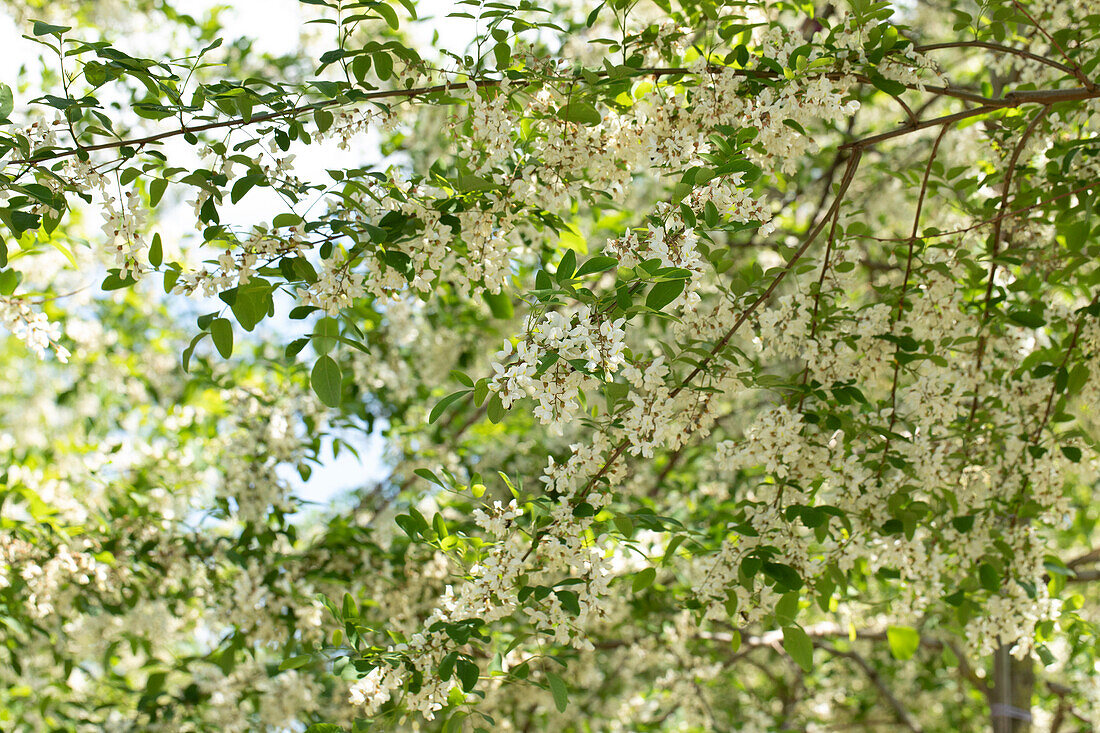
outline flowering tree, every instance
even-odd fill
[[[0,720],[18,730],[826,730],[1083,730],[1100,715],[1095,562],[1098,379],[1090,377],[1100,345],[1100,253],[1093,210],[1100,174],[1099,3],[1078,0],[917,3],[680,2],[459,2],[428,22],[414,0],[302,0],[301,53],[266,55],[216,12],[189,15],[166,4],[5,3],[41,56],[0,89],[0,318],[9,333],[0,352],[0,617],[4,646]],[[368,435],[385,440],[385,479],[366,482],[348,500],[310,509],[295,487],[335,454],[360,448]]]

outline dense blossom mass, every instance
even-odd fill
[[[1025,721],[1053,732],[1100,717],[1095,542],[1100,332],[1100,252],[1092,210],[1100,180],[1100,3],[1075,0],[925,3],[461,2],[434,20],[415,2],[304,0],[293,53],[264,53],[221,8],[188,14],[164,2],[2,2],[37,60],[0,85],[0,366],[0,639],[0,728],[71,731],[604,730],[1024,730]]]

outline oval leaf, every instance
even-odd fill
[[[907,660],[913,657],[920,645],[920,635],[915,629],[908,627],[890,626],[887,630],[887,639],[892,656],[899,660]]]
[[[564,681],[557,675],[548,671],[546,674],[556,707],[559,712],[564,712],[568,704],[568,689]]]
[[[813,645],[810,638],[803,629],[797,626],[788,626],[783,628],[783,647],[791,657],[805,672],[809,673],[813,668]]]
[[[322,403],[330,407],[338,407],[341,401],[341,371],[339,365],[329,356],[323,355],[316,362],[311,374],[311,384],[315,392]]]
[[[560,109],[559,114],[563,120],[578,123],[584,125],[596,125],[602,123],[602,117],[594,106],[585,102],[571,102]]]
[[[430,413],[428,420],[429,423],[434,423],[448,407],[460,398],[473,390],[466,389],[451,394],[445,397],[437,403]]]
[[[210,323],[210,332],[216,348],[222,357],[227,359],[232,355],[233,347],[233,332],[231,322],[225,318],[217,318]]]

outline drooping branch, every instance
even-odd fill
[[[293,118],[316,111],[347,104],[411,99],[467,88],[470,82],[478,88],[499,87],[503,80],[482,78],[404,89],[393,89],[359,93],[353,100],[330,99],[270,112],[197,125],[183,125],[178,128],[145,136],[51,151],[24,159],[12,159],[5,163],[15,165],[38,164],[97,151],[127,147],[137,148],[176,137],[221,129],[228,129],[276,120]],[[1060,102],[1088,100],[1100,96],[1100,90],[1092,86],[1062,90],[1029,90],[1012,92],[999,99],[987,97],[964,89],[907,83],[906,88],[978,103],[982,108],[962,113],[960,119],[998,109],[1013,108],[1026,104],[1050,105]],[[914,122],[910,115],[910,122],[902,129],[841,147],[868,146],[910,131],[940,124],[937,120]],[[768,79],[782,78],[777,72],[758,69],[740,69],[724,66],[711,66],[706,69],[707,74],[722,71],[747,78]],[[637,69],[636,75],[658,77],[695,74],[695,70],[683,67]],[[864,75],[827,72],[821,75],[830,79],[849,78],[861,83],[871,83],[871,78]],[[545,80],[541,77],[509,79],[513,83],[528,83]],[[608,71],[593,72],[597,78],[607,78]]]

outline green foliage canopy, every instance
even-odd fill
[[[160,4],[136,5],[124,22],[157,26],[168,40],[142,53],[113,33],[109,3],[10,6],[41,59],[0,89],[0,319],[10,333],[0,351],[0,613],[6,659],[0,721],[26,730],[547,729],[705,730],[851,727],[966,730],[1020,711],[1058,726],[1100,714],[1093,581],[1098,384],[1091,376],[1100,342],[1100,246],[1095,235],[1100,6],[1088,1],[917,4],[757,2],[458,3],[444,20],[425,21],[416,2],[305,0],[301,53],[265,55],[215,12],[199,18]],[[331,506],[309,508],[296,487],[329,459],[364,446],[368,437],[385,442],[384,474]],[[474,30],[464,49],[437,41],[463,23]],[[435,23],[436,43],[417,43],[415,30]]]

